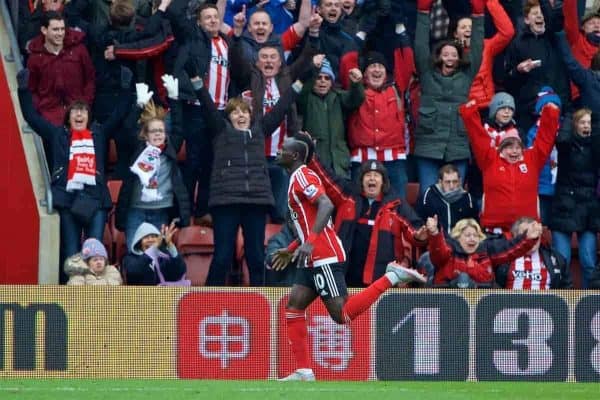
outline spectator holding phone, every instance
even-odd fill
[[[552,10],[548,3],[549,0],[528,0],[523,9],[525,27],[508,47],[505,62],[507,90],[515,97],[517,126],[523,131],[528,129],[536,122],[535,106],[538,92],[540,87],[548,85],[552,87],[559,96],[562,104],[566,107],[569,101],[570,95],[569,83],[561,56],[556,47],[553,32],[560,29],[551,18]]]

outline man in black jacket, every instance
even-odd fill
[[[462,179],[457,168],[452,164],[446,164],[438,171],[438,182],[425,190],[416,205],[416,210],[420,217],[425,220],[429,217],[438,216],[438,221],[446,232],[449,233],[456,223],[463,218],[472,218],[477,219],[477,207],[473,199],[469,193],[462,188]]]

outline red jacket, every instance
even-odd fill
[[[410,222],[421,223],[416,214],[408,205],[398,198],[390,198],[384,197],[380,208],[373,222],[366,260],[363,272],[363,282],[366,286],[382,276],[388,263],[395,260],[407,267],[411,267],[412,251],[412,246],[425,246],[424,242],[417,241],[414,237],[415,230]],[[347,254],[350,255],[355,227],[360,216],[361,202],[367,201],[366,197],[353,193],[349,190],[343,188],[337,177],[335,181],[314,158],[308,165],[320,178],[327,194],[336,208],[335,229],[343,244]]]
[[[385,87],[381,90],[374,90],[365,85],[365,99],[361,107],[352,114],[348,121],[348,141],[350,149],[369,147],[377,150],[392,149],[397,149],[403,152],[407,152],[407,144],[405,138],[405,117],[404,94],[408,90],[410,81],[415,72],[414,55],[407,34],[397,34],[394,55],[393,84]],[[351,68],[359,68],[358,52],[351,52],[342,58],[340,68],[341,73],[340,80],[346,88],[349,84],[348,73]]]
[[[493,267],[510,262],[515,259],[525,255],[536,243],[538,239],[526,239],[523,235],[509,241],[503,237],[483,240],[473,255],[464,252],[458,242],[451,240],[449,245],[446,241],[442,231],[436,235],[429,237],[428,247],[431,261],[435,268],[434,284],[445,284],[456,278],[460,272],[466,272],[476,283],[489,283],[494,281],[495,277]]]
[[[495,87],[493,79],[493,66],[495,57],[505,49],[513,38],[515,32],[511,21],[504,9],[498,0],[488,0],[486,5],[495,25],[497,32],[492,38],[484,40],[484,44],[481,65],[479,70],[472,83],[469,95],[469,99],[475,99],[480,107],[487,107],[495,93]]]
[[[564,0],[563,8],[564,20],[564,29],[574,57],[584,68],[589,68],[591,64],[591,60],[598,51],[599,47],[588,40],[584,32],[580,29],[578,13],[577,12],[577,0]],[[579,89],[571,81],[571,96],[573,100],[579,97]]]
[[[559,124],[560,110],[554,107],[547,106],[543,108],[540,120],[539,130],[532,147],[524,150],[522,160],[513,164],[502,158],[496,149],[490,146],[490,139],[481,122],[477,106],[470,106],[462,105],[459,110],[464,122],[476,160],[482,171],[484,192],[480,219],[483,227],[492,229],[501,227],[503,231],[508,231],[513,223],[520,217],[527,216],[539,220],[538,189],[539,175],[552,149]]]
[[[33,96],[34,107],[43,117],[55,125],[63,125],[66,109],[74,100],[83,100],[91,106],[93,102],[95,93],[95,71],[89,53],[82,42],[85,36],[83,32],[67,29],[65,36],[63,49],[56,55],[47,51],[44,45],[44,38],[42,34],[31,40],[28,46],[29,55],[27,66],[30,72],[29,79],[29,89]]]

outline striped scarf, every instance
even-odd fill
[[[70,192],[74,190],[83,190],[84,184],[91,185],[96,185],[96,161],[94,144],[91,132],[88,129],[79,131],[71,131],[71,141],[69,151],[69,160],[68,169],[66,190]]]

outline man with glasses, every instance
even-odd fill
[[[305,85],[297,101],[298,111],[303,117],[303,130],[310,132],[316,144],[316,153],[322,165],[334,171],[336,175],[350,179],[350,155],[346,139],[345,122],[347,116],[361,105],[364,99],[364,87],[362,83],[362,74],[359,69],[355,68],[349,71],[349,78],[351,82],[350,90],[346,91],[332,87],[336,78],[329,61],[325,59],[316,78]]]

